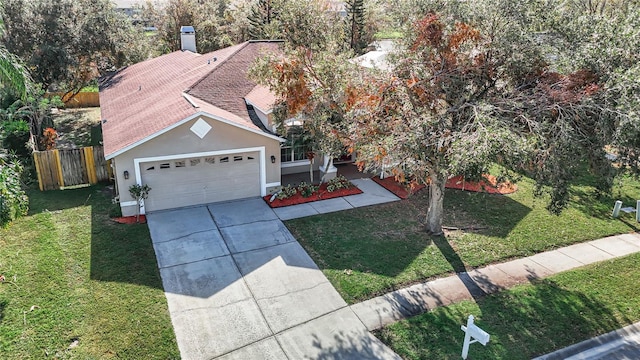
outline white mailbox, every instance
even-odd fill
[[[469,345],[473,343],[478,342],[484,346],[488,343],[490,339],[490,335],[486,332],[474,324],[474,319],[473,315],[469,315],[466,327],[462,324],[461,328],[465,333],[462,352],[462,358],[467,360]]]

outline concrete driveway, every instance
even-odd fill
[[[249,199],[238,201],[150,213],[147,218],[177,341],[182,359],[401,359],[370,333],[347,305],[284,225],[262,199]]]

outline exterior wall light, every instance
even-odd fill
[[[270,160],[271,158],[271,163],[275,163],[276,161],[276,157],[273,155],[271,155]]]
[[[129,179],[129,172],[125,170],[123,174],[124,175],[124,179]]]

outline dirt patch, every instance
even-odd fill
[[[263,198],[271,208],[275,208],[311,202],[358,194],[363,192],[355,186],[345,189],[338,189],[332,192],[327,191],[327,183],[320,185],[320,189],[308,197],[303,197],[299,192],[291,197],[284,199],[275,199],[271,202],[272,195],[268,195]]]
[[[58,134],[58,138],[56,142],[56,147],[61,149],[100,145],[102,141],[101,128],[101,115],[100,108],[83,108],[81,109],[66,109],[58,110],[53,116],[54,126]]]

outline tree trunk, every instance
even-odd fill
[[[444,193],[446,180],[446,176],[439,174],[430,175],[429,194],[429,207],[427,212],[426,225],[429,232],[434,235],[440,235],[443,233],[442,229],[443,207]]]

